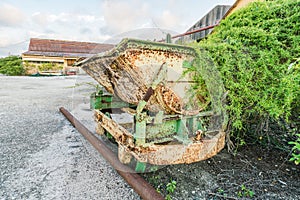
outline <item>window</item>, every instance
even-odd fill
[[[75,62],[75,60],[68,59],[67,62],[67,66],[72,66]]]

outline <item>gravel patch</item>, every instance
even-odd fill
[[[94,81],[87,77],[11,77],[1,76],[0,81],[0,193],[0,199],[139,199],[139,197],[101,156],[57,110],[62,106],[69,110],[91,130],[94,130],[93,114],[89,107],[89,94],[93,89],[90,85],[85,83]]]

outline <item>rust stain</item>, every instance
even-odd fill
[[[185,163],[187,164],[207,159],[215,155],[224,148],[225,142],[225,133],[220,131],[217,135],[212,138],[205,138],[201,141],[194,142],[189,145],[178,144],[158,145],[153,145],[151,148],[152,151],[135,151],[131,153],[136,159],[156,165],[164,165]]]
[[[154,144],[147,147],[137,146],[134,144],[134,140],[133,135],[119,125],[113,120],[104,115],[103,113],[96,111],[95,116],[99,127],[99,125],[109,131],[115,139],[122,151],[122,152],[119,158],[125,162],[129,162],[130,154],[134,157],[141,162],[145,162],[156,165],[167,165],[172,164],[187,163],[187,164],[207,159],[215,155],[224,148],[225,142],[225,132],[221,131],[212,137],[206,137],[199,133],[202,138],[194,139],[192,143],[188,145],[181,144],[177,142],[171,142],[166,145],[160,145]],[[196,137],[200,137],[197,134]]]
[[[119,144],[122,144],[128,147],[129,148],[134,148],[134,139],[131,133],[129,133],[126,129],[121,126],[120,126],[113,120],[106,116],[101,112],[97,111],[95,111],[95,119],[99,126],[99,125],[108,131],[116,140]],[[95,131],[99,131],[99,128],[98,129]]]

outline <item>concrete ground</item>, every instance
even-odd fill
[[[89,108],[89,95],[94,89],[92,84],[93,80],[87,76],[61,77],[12,77],[0,76],[0,199],[99,199],[139,199],[139,197],[89,143],[69,123],[59,111],[59,107],[63,106],[70,111],[90,129],[94,131],[93,113]]]

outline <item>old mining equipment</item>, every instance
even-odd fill
[[[191,66],[196,65],[195,58],[199,58],[201,64],[202,52],[186,46],[130,39],[123,39],[115,48],[108,52],[91,57],[77,64],[100,84],[101,88],[91,95],[91,105],[95,110],[95,119],[97,123],[96,132],[111,138],[117,143],[119,160],[123,163],[133,167],[138,172],[153,171],[164,165],[195,162],[209,158],[215,155],[224,147],[225,139],[226,115],[223,108],[224,91],[217,72],[209,61],[204,62],[203,66],[197,66],[202,74],[210,97],[205,100],[195,93],[193,89],[197,83],[194,79],[192,73],[186,73]],[[202,101],[202,106],[198,103]]]

